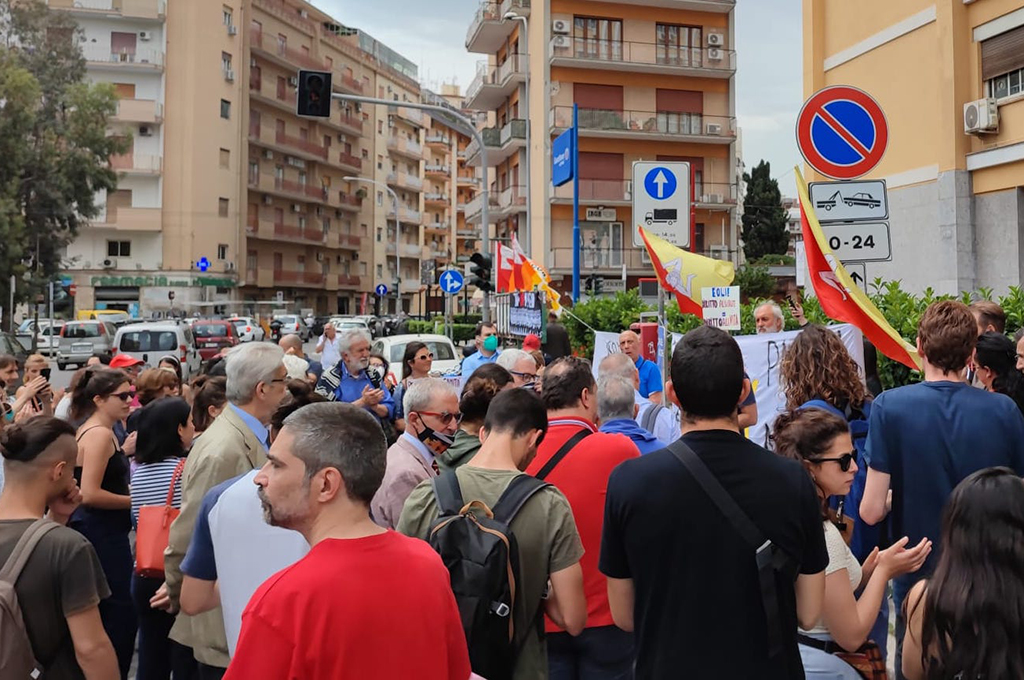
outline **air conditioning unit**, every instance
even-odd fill
[[[339,133],[337,136],[337,141],[341,143],[345,143],[347,140],[347,136],[343,133]]]
[[[720,33],[708,33],[706,37],[706,41],[708,46],[715,47],[720,47],[724,45],[724,35]]]
[[[720,136],[722,133],[722,125],[718,123],[707,123],[706,128],[706,134],[711,135]]]
[[[232,24],[227,26],[227,33],[229,36],[233,36],[237,35],[238,30],[236,26]]]
[[[267,205],[272,205],[273,201],[272,197],[268,195],[264,195],[263,200],[264,204]]]
[[[296,203],[297,204],[292,204],[292,212],[297,213],[301,212],[301,205]]]
[[[151,40],[152,36],[151,31],[139,31],[138,36],[139,40],[145,42]]]
[[[719,48],[709,48],[707,51],[708,61],[722,61],[724,56],[723,50]]]
[[[270,150],[265,150],[263,155],[265,159],[270,160],[272,160],[274,156],[273,157],[273,152]]]
[[[568,35],[570,32],[570,24],[568,20],[554,20],[552,23],[552,33],[557,34],[564,35]]]
[[[998,107],[994,98],[986,98],[964,104],[964,131],[968,134],[990,133],[998,131]]]
[[[290,77],[289,76],[288,81],[289,86],[296,87],[298,86],[298,81],[297,77]]]
[[[720,204],[724,203],[724,198],[723,194],[717,193],[710,194],[704,195],[704,203],[715,204]]]
[[[624,195],[625,200],[632,200],[632,195],[633,191],[632,182],[631,180],[627,180],[625,184],[625,188]]]
[[[571,40],[569,36],[565,35],[557,35],[553,37],[552,43],[555,48],[571,48]]]
[[[235,78],[235,74],[233,69],[224,69],[224,77],[227,82],[234,82]]]
[[[143,126],[139,126],[139,135],[143,137],[147,137],[152,135],[152,132],[149,126],[141,125]]]
[[[102,261],[102,265],[104,269],[113,269],[117,267],[117,260],[112,258],[107,258]]]

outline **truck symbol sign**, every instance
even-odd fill
[[[654,209],[652,212],[648,212],[645,217],[645,221],[648,226],[656,223],[672,225],[676,222],[678,218],[676,209]]]

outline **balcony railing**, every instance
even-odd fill
[[[363,94],[364,90],[363,84],[353,76],[349,76],[343,73],[335,76],[332,80],[333,83],[338,83],[345,89],[356,94]]]
[[[318,156],[326,161],[328,157],[327,149],[322,143],[320,144],[299,137],[295,137],[279,131],[275,132],[275,142],[279,144],[293,147],[311,155]]]
[[[501,8],[499,4],[488,0],[484,0],[479,5],[467,32],[466,41],[467,49],[471,45],[477,33],[485,22],[497,22],[502,20]]]
[[[486,61],[478,62],[476,75],[466,91],[465,102],[471,106],[476,104],[478,108],[488,108],[488,106],[479,106],[479,104],[491,105],[493,97],[481,102],[475,101],[485,87],[496,88],[495,93],[502,92],[511,84],[515,76],[525,80],[527,59],[524,55],[512,54],[500,65],[492,66]]]
[[[414,125],[421,127],[426,126],[427,116],[423,110],[402,106],[393,106],[388,108],[393,115]]]
[[[521,140],[525,142],[526,138],[526,121],[522,119],[513,119],[507,123],[501,128],[499,146],[504,147],[514,140]]]
[[[294,6],[290,6],[280,0],[253,0],[253,4],[268,13],[272,14],[285,22],[310,34],[315,34],[316,28],[316,24],[307,18],[303,17],[295,10]]]
[[[128,173],[135,173],[158,174],[162,171],[162,156],[148,154],[131,153],[110,157],[110,165],[111,169],[121,172]]]
[[[142,48],[131,51],[114,51],[111,47],[100,44],[86,44],[82,46],[83,55],[87,62],[95,64],[106,64],[118,66],[138,66],[158,68],[164,65],[164,53],[160,50],[148,48]]]
[[[118,14],[123,17],[150,19],[164,18],[166,11],[166,0],[135,0],[131,2],[123,2],[123,0],[49,0],[48,4],[51,9],[72,9],[76,11],[94,11],[106,14]]]
[[[306,198],[324,201],[328,200],[328,192],[326,188],[305,183],[275,178],[274,185],[276,190],[292,194]]]
[[[423,157],[423,149],[419,143],[396,135],[388,138],[387,143],[387,148],[391,151],[397,152],[418,159]]]
[[[360,276],[348,274],[338,274],[338,285],[343,286],[350,286],[359,287],[361,281]]]
[[[466,220],[479,220],[482,216],[483,200],[484,194],[482,192],[467,204],[465,210]],[[498,207],[497,198],[493,192],[488,192],[489,202],[489,220],[493,220],[495,216],[494,212]]]
[[[443,231],[447,232],[449,228],[447,224],[443,222],[438,221],[434,221],[423,225],[425,230],[439,231]]]
[[[423,171],[428,174],[450,175],[450,166],[443,164],[426,164]]]
[[[274,270],[274,283],[289,283],[315,285],[323,285],[325,277],[323,273],[317,272],[286,270]]]
[[[360,248],[362,240],[360,236],[345,234],[338,234],[338,243],[340,248],[352,248],[356,249]]]
[[[621,41],[561,36],[554,36],[550,43],[550,55],[552,60],[570,60],[584,66],[588,61],[603,68],[616,68],[630,71],[630,67],[663,71],[678,69],[721,73],[727,74],[735,70],[735,51],[716,47],[687,47],[654,42]]]
[[[350,116],[342,115],[338,122],[342,126],[358,132],[361,136],[363,128],[363,121],[355,116]]]
[[[498,210],[512,210],[518,208],[525,208],[527,199],[525,186],[510,186],[498,192]]]
[[[615,133],[627,133],[631,136],[702,138],[707,142],[717,138],[728,141],[735,137],[735,118],[691,113],[622,110],[578,109],[580,130]],[[552,129],[566,129],[572,126],[572,106],[556,106],[551,109],[549,120]]]
[[[339,191],[338,198],[340,205],[343,207],[353,208],[358,210],[362,204],[362,199],[355,195],[347,193],[343,191]]]
[[[297,225],[292,225],[281,223],[274,223],[274,233],[275,237],[286,240],[296,240],[321,244],[326,242],[326,238],[322,228],[314,228],[308,225],[304,228]]]
[[[404,172],[393,172],[388,175],[387,180],[388,184],[402,187],[417,191],[422,190],[423,186],[423,181],[419,178]]]
[[[438,203],[449,204],[449,195],[442,193],[430,192],[424,194],[424,201],[431,203]]]
[[[480,183],[479,179],[473,176],[459,175],[457,177],[457,184],[464,186],[471,186],[478,187]]]
[[[579,197],[581,202],[627,202],[632,200],[631,180],[611,180],[589,179],[579,178]],[[552,196],[556,199],[563,199],[573,200],[573,188],[571,183],[567,183],[553,189]]]
[[[433,145],[450,146],[450,139],[448,136],[441,134],[429,134],[425,136],[425,143],[428,145]]]
[[[362,170],[362,159],[351,154],[346,153],[343,151],[339,153],[339,164],[348,168],[354,168],[357,172]]]
[[[417,224],[421,223],[421,214],[418,210],[414,210],[403,206],[399,206],[398,213],[399,220],[406,223]]]
[[[420,245],[416,244],[402,243],[398,243],[398,254],[404,257],[420,257],[422,253],[422,249]]]
[[[117,112],[115,116],[116,120],[142,123],[159,123],[163,117],[163,104],[157,101],[148,99],[134,99],[130,98],[117,100]]]

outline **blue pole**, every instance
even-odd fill
[[[573,192],[573,270],[572,293],[574,304],[579,302],[580,294],[580,247],[579,202],[578,123],[578,106],[574,103],[573,108],[572,145],[573,149],[572,158]]]

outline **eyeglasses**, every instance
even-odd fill
[[[444,426],[448,426],[454,419],[457,424],[461,423],[462,417],[463,417],[461,413],[438,412],[420,411],[415,412],[421,416],[427,415],[436,417]]]
[[[537,374],[532,374],[528,373],[513,371],[509,371],[512,375],[517,377],[527,383],[534,383],[538,378]]]
[[[434,354],[432,353],[428,353],[430,354],[419,356],[418,355],[415,359],[420,361],[430,359],[432,360],[434,358]]]
[[[131,400],[134,396],[134,392],[128,391],[130,392],[115,393],[109,396],[117,398],[123,401],[123,402],[127,402]]]
[[[853,452],[846,453],[838,457],[828,458],[819,458],[811,459],[811,462],[817,463],[830,462],[838,462],[841,470],[844,472],[848,472],[852,464],[856,461],[857,455],[857,451],[851,451]]]

